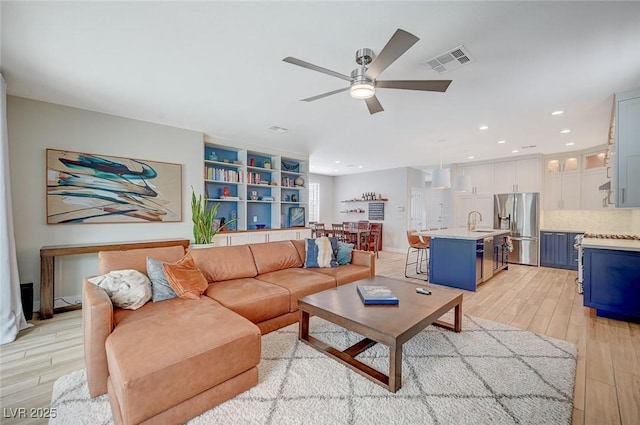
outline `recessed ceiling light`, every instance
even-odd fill
[[[364,167],[362,165],[358,165],[358,168],[361,169]]]
[[[479,127],[479,130],[487,130],[489,127],[487,125],[483,125]]]
[[[335,169],[332,171],[337,172],[338,172],[338,169]]]
[[[575,142],[568,142],[564,145],[568,146],[572,146],[575,145]]]
[[[565,112],[562,110],[556,110],[551,113],[552,116],[556,116],[561,115]]]
[[[501,140],[496,143],[500,144],[505,144],[506,142],[506,140]]]
[[[512,153],[517,153],[520,151],[516,149],[517,150],[512,150]]]
[[[466,158],[468,159],[472,159],[476,158],[472,155],[471,155]]]
[[[340,164],[341,161],[340,160],[336,160],[335,162],[336,164]]]
[[[571,132],[571,130],[569,129],[564,129],[559,132],[562,134],[566,134]]]

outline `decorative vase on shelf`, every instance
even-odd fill
[[[301,187],[304,186],[304,179],[302,177],[298,176],[295,180],[294,182],[295,186]]]

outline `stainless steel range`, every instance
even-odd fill
[[[621,240],[640,240],[640,236],[636,235],[620,234],[585,233],[584,235],[580,234],[576,235],[574,242],[574,246],[578,251],[578,276],[577,280],[578,286],[578,291],[581,295],[583,292],[584,273],[583,256],[583,239],[586,238],[602,239]]]

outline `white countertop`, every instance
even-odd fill
[[[510,234],[510,230],[492,229],[477,228],[481,231],[468,231],[465,226],[457,228],[434,230],[424,230],[416,232],[419,236],[428,236],[432,238],[462,239],[471,240],[476,240],[502,235],[506,235]]]
[[[640,241],[636,240],[614,239],[585,238],[584,238],[582,243],[583,248],[609,249],[613,250],[640,251]]]

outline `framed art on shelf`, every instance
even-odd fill
[[[47,209],[47,224],[99,223],[182,222],[182,166],[178,164],[52,149],[46,149],[47,189],[46,193]]]
[[[289,207],[289,227],[305,227],[305,208],[301,207]]]

